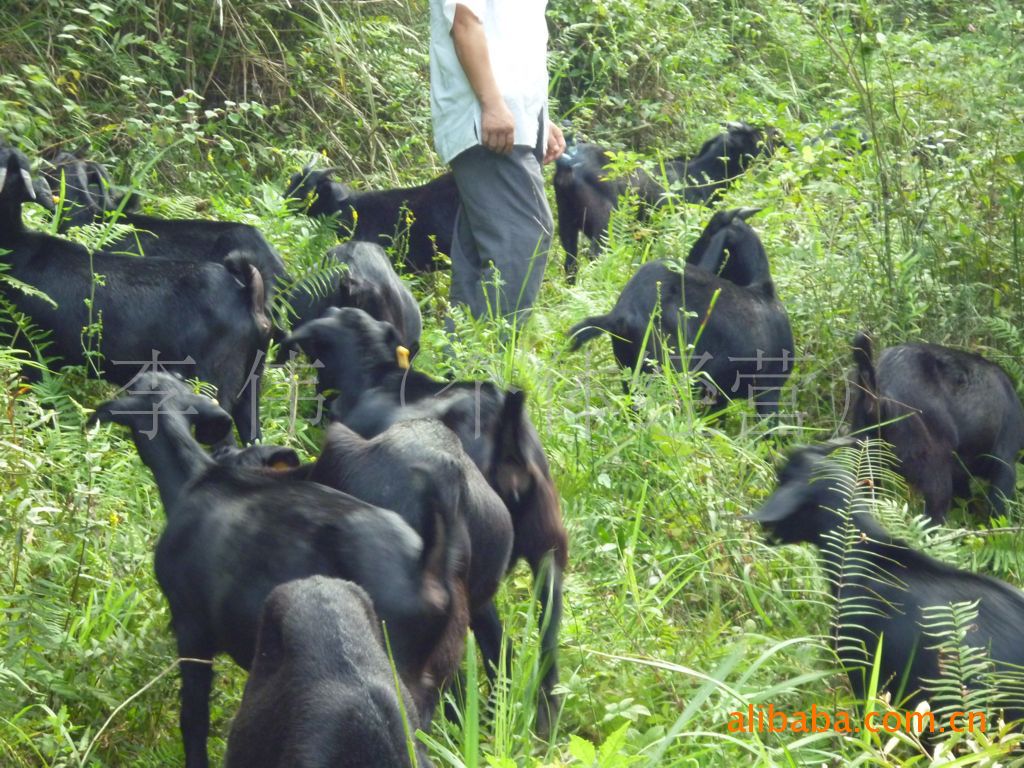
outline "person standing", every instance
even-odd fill
[[[502,317],[521,328],[539,291],[553,232],[553,219],[545,196],[541,164],[555,160],[566,149],[562,131],[547,118],[547,51],[546,0],[431,0],[431,101],[435,148],[453,171],[460,198],[452,247],[451,304],[465,304],[474,317]]]

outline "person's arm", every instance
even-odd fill
[[[481,105],[482,145],[493,151],[506,154],[513,149],[515,131],[515,118],[502,97],[492,70],[483,24],[475,14],[463,5],[457,3],[451,33],[456,54],[469,82]]]

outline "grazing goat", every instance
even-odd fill
[[[25,313],[39,329],[50,333],[46,354],[58,365],[91,365],[104,379],[127,385],[141,370],[171,366],[184,376],[196,376],[216,386],[221,405],[232,414],[243,442],[259,439],[259,386],[271,325],[265,312],[264,287],[260,273],[243,254],[232,254],[221,264],[139,259],[102,252],[90,253],[84,247],[51,235],[24,229],[20,207],[35,197],[26,157],[16,150],[0,149],[0,249],[9,251],[0,258],[9,267],[7,275],[46,294],[52,303],[3,283],[0,292],[19,311]],[[96,325],[92,355],[82,349],[91,343],[87,331]]]
[[[622,368],[652,371],[667,351],[674,369],[681,370],[685,362],[690,371],[705,373],[711,383],[703,382],[713,411],[726,406],[730,394],[752,399],[759,415],[768,416],[778,413],[780,392],[792,370],[794,345],[789,320],[770,279],[742,287],[689,264],[682,273],[659,259],[642,266],[624,288],[613,309],[607,314],[589,317],[571,328],[571,349],[576,350],[587,341],[605,332],[610,334],[615,357]],[[679,342],[696,346],[688,359],[679,353]],[[687,313],[696,313],[696,317],[686,317]]]
[[[388,324],[374,320],[358,309],[331,310],[323,317],[296,330],[286,342],[300,347],[307,356],[324,364],[318,371],[318,389],[339,391],[331,409],[331,417],[367,438],[379,434],[398,421],[416,418],[438,418],[457,435],[467,453],[510,512],[514,534],[510,566],[523,557],[530,565],[541,604],[543,676],[537,730],[545,734],[559,704],[552,690],[557,681],[557,648],[561,609],[561,581],[568,557],[568,541],[561,517],[557,492],[538,435],[525,410],[525,393],[518,391],[505,391],[485,382],[443,382],[402,366],[396,358],[397,334]],[[490,647],[498,648],[502,630],[496,614],[489,618]]]
[[[199,219],[166,219],[140,214],[115,193],[106,170],[100,163],[84,160],[71,153],[63,152],[56,155],[44,171],[52,190],[59,191],[63,180],[62,208],[65,213],[59,225],[60,231],[66,231],[68,227],[82,225],[102,220],[106,213],[118,211],[115,221],[133,226],[133,231],[104,246],[104,250],[114,253],[188,261],[222,263],[233,253],[242,253],[260,272],[264,285],[266,314],[272,318],[271,307],[279,282],[289,280],[285,264],[280,256],[255,227],[247,224]]]
[[[963,645],[987,649],[996,671],[1018,675],[1024,664],[1024,593],[1004,582],[957,569],[913,549],[887,532],[863,505],[868,500],[860,493],[851,493],[854,484],[831,452],[857,450],[855,441],[849,440],[796,450],[778,474],[778,487],[751,518],[759,522],[773,541],[782,544],[808,542],[817,547],[835,599],[837,651],[856,696],[863,701],[868,692],[876,650],[881,646],[879,689],[893,693],[894,704],[911,710],[929,697],[928,682],[940,680],[945,663],[938,643],[953,639],[948,633],[937,634],[934,622],[926,617],[926,609],[977,600],[977,616],[961,641]],[[1024,702],[1018,681],[1011,699],[1005,702],[1007,722],[1024,716]]]
[[[1014,498],[1017,462],[1024,445],[1024,409],[1008,376],[1001,368],[978,355],[927,343],[903,344],[883,350],[875,366],[870,338],[862,332],[853,340],[854,371],[852,377],[849,425],[854,433],[861,434],[871,431],[893,445],[903,477],[924,496],[926,514],[938,523],[945,518],[954,497],[970,497],[970,477],[979,477],[989,482],[988,501],[993,514],[1003,514],[1006,500]]]
[[[279,585],[269,593],[261,613],[252,666],[241,704],[232,723],[224,768],[293,768],[297,766],[330,766],[334,768],[412,768],[407,742],[417,726],[412,700],[404,685],[396,687],[379,621],[368,594],[354,583],[315,575]],[[419,767],[431,766],[422,743],[415,740]],[[409,718],[408,735],[402,720]]]
[[[422,319],[418,303],[408,288],[395,272],[382,248],[374,243],[351,241],[328,251],[327,258],[346,267],[345,271],[333,278],[331,288],[325,295],[319,295],[307,288],[300,288],[291,292],[287,300],[296,316],[293,327],[297,327],[322,315],[328,307],[358,307],[376,319],[388,322],[398,331],[400,342],[413,356],[418,349],[422,326]]]
[[[225,413],[208,399],[192,394],[182,382],[165,374],[146,374],[128,395],[99,405],[89,422],[113,422],[130,428],[139,455],[154,475],[168,520],[155,551],[155,574],[170,607],[181,663],[181,728],[188,768],[205,767],[213,657],[224,651],[246,670],[253,662],[259,613],[267,596],[278,584],[316,574],[353,580],[368,592],[378,615],[385,623],[399,672],[418,702],[433,695],[425,674],[438,647],[443,644],[451,606],[452,574],[456,569],[459,489],[434,483],[426,472],[417,473],[413,489],[429,499],[425,510],[429,532],[422,538],[396,514],[315,483],[294,481],[271,473],[218,465],[198,444],[219,441],[231,426]]]
[[[578,255],[578,237],[581,230],[590,239],[592,252],[598,253],[606,235],[612,210],[616,208],[620,197],[629,188],[640,198],[642,212],[662,204],[667,194],[661,184],[642,169],[623,179],[610,180],[605,177],[610,158],[606,150],[594,144],[570,142],[569,148],[556,162],[554,182],[560,241],[566,253],[565,271],[571,282],[576,271]],[[707,140],[695,157],[671,159],[664,164],[665,176],[670,185],[682,183],[682,196],[687,202],[709,204],[759,155],[773,153],[777,145],[784,141],[776,128],[758,128],[742,123],[726,124],[727,131]]]
[[[771,280],[766,252],[755,230],[745,221],[762,209],[741,208],[716,212],[692,247],[687,258],[687,263],[716,275],[739,286],[746,286]]]
[[[438,269],[435,253],[450,254],[456,214],[459,206],[458,192],[453,175],[449,172],[424,185],[408,188],[356,192],[331,178],[336,168],[315,170],[308,166],[300,172],[292,175],[285,193],[286,198],[300,202],[309,216],[339,215],[339,229],[354,240],[375,242],[383,246],[393,245],[397,234],[408,230],[405,262],[410,271],[427,272]]]

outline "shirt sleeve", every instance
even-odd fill
[[[456,5],[463,5],[475,15],[479,20],[483,21],[485,13],[486,0],[443,0],[443,9],[446,22],[449,31],[454,23]]]

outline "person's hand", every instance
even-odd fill
[[[566,148],[566,144],[563,133],[560,127],[553,122],[549,122],[549,126],[546,149],[543,159],[544,164],[550,163],[562,155]]]
[[[506,154],[510,153],[513,149],[515,133],[515,118],[502,97],[497,97],[492,101],[481,105],[481,126],[483,135],[482,142],[485,147],[497,153]]]

